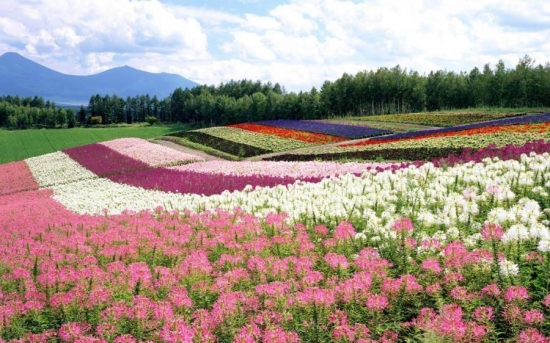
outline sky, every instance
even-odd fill
[[[326,0],[180,0],[0,0],[0,53],[16,52],[50,68],[67,74],[86,75],[125,65],[152,72],[165,72],[178,74],[201,84],[215,85],[232,80],[246,79],[277,82],[290,91],[307,91],[314,87],[319,88],[325,80],[335,80],[344,73],[355,74],[360,71],[396,66],[428,74],[431,70],[468,71],[475,67],[482,69],[487,62],[493,66],[501,59],[508,68],[513,68],[522,56],[529,55],[538,65],[550,62],[550,0],[376,0],[354,1]]]

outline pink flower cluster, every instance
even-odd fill
[[[39,189],[39,186],[35,180],[27,165],[23,160],[18,162],[13,162],[5,164],[0,164],[0,196],[31,190]]]
[[[152,167],[167,166],[171,166],[196,162],[204,161],[204,159],[195,155],[189,154],[157,144],[152,143],[146,140],[137,138],[123,138],[99,143],[121,154],[145,163]]]

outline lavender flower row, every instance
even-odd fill
[[[282,128],[325,134],[344,137],[352,139],[358,138],[369,137],[388,134],[392,133],[392,131],[367,127],[347,125],[313,121],[287,120],[267,120],[256,122],[258,124]]]
[[[550,113],[546,113],[542,114],[526,116],[511,117],[483,122],[480,122],[469,124],[460,125],[435,129],[431,129],[407,132],[401,132],[376,138],[376,140],[380,140],[380,141],[415,137],[427,134],[434,134],[450,132],[455,132],[464,130],[495,126],[519,124],[538,123],[546,122],[550,121]]]
[[[99,176],[104,176],[114,174],[140,170],[149,169],[149,165],[136,159],[124,155],[98,143],[67,149],[63,151],[73,159],[90,171]]]
[[[312,183],[321,181],[322,177],[282,177],[262,175],[233,175],[202,173],[188,170],[184,171],[164,168],[155,168],[157,169],[143,170],[121,174],[113,174],[106,176],[112,181],[138,187],[176,193],[189,194],[209,195],[220,194],[225,191],[231,192],[244,190],[247,186],[258,187],[274,187],[278,185],[287,185],[292,184],[299,180]]]

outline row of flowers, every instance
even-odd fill
[[[29,190],[38,189],[38,185],[27,165],[23,160],[18,162],[13,162],[4,164],[0,164],[0,196]]]
[[[385,130],[391,131],[396,133],[401,132],[405,132],[423,130],[430,129],[430,127],[423,125],[398,122],[371,121],[367,121],[370,117],[359,117],[351,116],[338,119],[330,119],[318,120],[323,122],[346,125],[359,126],[370,127]]]
[[[162,139],[165,139],[184,146],[189,144],[202,146],[203,147],[207,147],[236,157],[244,158],[266,154],[274,152],[273,150],[255,147],[244,143],[238,143],[234,141],[210,135],[206,133],[197,131],[188,131],[186,132],[178,132]]]
[[[471,135],[455,135],[439,136],[421,139],[409,139],[401,140],[380,144],[363,144],[359,146],[350,146],[344,147],[340,146],[326,147],[319,147],[315,149],[304,149],[292,153],[303,155],[316,155],[332,153],[341,153],[359,151],[384,151],[398,149],[416,149],[420,148],[431,149],[437,149],[453,147],[458,148],[467,148],[480,149],[490,145],[503,146],[509,144],[522,145],[528,142],[540,140],[550,140],[550,132],[528,132],[524,133],[518,132],[503,132],[496,133],[479,134]]]
[[[349,173],[359,175],[368,170],[377,170],[377,171],[394,168],[399,168],[408,166],[408,164],[402,163],[384,163],[370,162],[366,163],[354,162],[349,162],[345,163],[316,161],[306,162],[295,162],[251,161],[242,161],[236,162],[219,160],[221,161],[211,161],[182,166],[172,167],[171,169],[182,171],[192,171],[200,173],[209,174],[252,176],[263,176],[290,177],[298,179],[302,179],[306,177],[323,178],[327,178],[333,176],[343,175]]]
[[[426,113],[395,114],[391,115],[379,115],[364,117],[361,118],[368,121],[381,121],[417,124],[435,126],[443,126],[443,127],[483,122],[511,117],[524,116],[526,113],[508,112],[491,112],[493,111],[481,112],[478,111],[474,112],[448,112]]]
[[[348,140],[347,138],[343,137],[311,132],[303,131],[292,129],[288,129],[252,123],[244,123],[231,125],[228,127],[232,127],[253,132],[277,136],[279,137],[301,141],[316,144],[323,144],[340,142]]]
[[[532,154],[505,161],[491,159],[439,168],[430,163],[396,170],[328,178],[316,184],[299,183],[285,187],[261,188],[207,197],[168,194],[173,211],[158,210],[102,216],[75,215],[51,199],[50,189],[0,196],[0,254],[2,261],[0,277],[0,341],[120,342],[156,341],[179,342],[391,342],[429,340],[455,342],[548,342],[550,326],[550,291],[547,281],[550,276],[550,154]],[[56,200],[66,186],[74,190],[73,203],[84,202],[108,205],[127,200],[127,210],[139,210],[139,202],[160,193],[127,186],[96,178],[54,186],[53,195]],[[177,202],[185,198],[198,204]]]
[[[391,133],[391,131],[369,127],[339,124],[317,121],[293,120],[267,120],[256,122],[257,124],[276,127],[317,133],[336,136],[345,137],[349,139],[354,139],[382,135]]]
[[[152,167],[169,166],[173,166],[191,163],[195,162],[204,161],[204,159],[195,155],[185,153],[161,145],[155,144],[143,139],[135,138],[123,138],[99,143],[121,154],[143,162]]]
[[[467,135],[484,134],[506,132],[528,133],[533,132],[537,132],[542,133],[550,131],[550,114],[538,115],[517,117],[504,119],[483,123],[479,123],[436,129],[393,134],[382,137],[375,138],[361,142],[349,144],[344,144],[341,146],[356,146],[378,144],[383,144],[389,142],[407,139],[420,139],[458,135]]]
[[[279,137],[267,134],[258,133],[231,127],[211,127],[213,128],[200,129],[195,131],[204,133],[214,137],[220,138],[242,144],[250,145],[251,146],[276,152],[290,150],[312,146],[312,144],[297,140]]]

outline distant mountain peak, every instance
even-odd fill
[[[159,98],[166,97],[178,88],[191,88],[197,86],[198,84],[179,75],[163,73],[152,73],[134,68],[127,65],[110,69],[97,74],[85,76],[68,75],[55,71],[37,63],[15,52],[6,52],[0,56],[0,95],[39,96],[59,103],[84,104],[88,102],[91,96],[95,95],[116,94],[121,97],[131,97],[144,94],[155,95]]]

